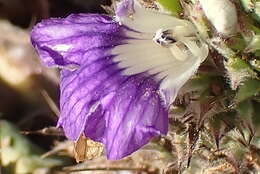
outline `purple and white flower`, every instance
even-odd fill
[[[208,47],[196,37],[196,30],[190,22],[167,15],[158,13],[144,9],[137,2],[130,0],[124,0],[118,4],[115,17],[97,14],[73,14],[65,18],[56,18],[45,20],[35,26],[31,33],[32,44],[38,52],[43,63],[47,66],[61,68],[60,99],[60,114],[58,126],[62,127],[67,137],[72,140],[77,140],[82,133],[93,140],[104,143],[108,159],[114,160],[122,158],[132,153],[149,142],[152,137],[167,133],[168,125],[168,109],[176,97],[178,91],[181,87],[196,71],[201,63],[208,55]]]

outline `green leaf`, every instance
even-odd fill
[[[255,56],[256,56],[260,57],[260,50],[259,50],[255,52]]]
[[[252,24],[248,24],[249,29],[253,30],[257,36],[258,35],[260,34],[260,29],[256,26],[255,26]]]
[[[253,105],[251,100],[245,100],[241,102],[237,105],[237,108],[236,108],[238,112],[241,117],[246,119],[247,120],[251,120],[252,116],[253,116],[254,110]]]
[[[238,103],[243,101],[258,94],[259,94],[260,90],[260,81],[256,79],[247,79],[249,80],[245,81],[243,85],[241,85],[238,91],[236,98],[236,100]]]
[[[230,38],[230,39],[227,43],[228,46],[234,50],[239,51],[241,51],[245,49],[246,47],[246,43],[244,39],[243,40],[242,36],[237,36]]]
[[[194,77],[187,82],[186,85],[187,86],[192,90],[198,90],[202,91],[208,88],[209,88],[212,83],[223,84],[224,82],[221,76],[218,76],[214,74],[214,75],[207,73],[209,74],[199,74]]]
[[[241,4],[246,12],[251,14],[252,18],[258,21],[259,23],[260,21],[260,1],[254,0],[240,0]]]
[[[252,121],[256,129],[259,129],[260,125],[260,116],[259,118],[260,112],[260,102],[254,101],[252,102],[254,111]],[[257,132],[258,135],[256,136],[260,136],[260,132]]]
[[[233,58],[231,62],[230,60],[230,66],[234,69],[238,71],[245,69],[249,69],[248,68],[250,69],[249,65],[246,63],[247,62],[239,58],[234,58],[234,60]]]
[[[254,6],[255,2],[251,0],[240,0],[241,3],[243,7],[246,12],[252,12],[254,10]]]
[[[245,50],[247,52],[254,52],[258,50],[260,50],[260,35],[254,35],[252,39],[249,44]]]
[[[256,2],[255,7],[256,5],[255,12],[255,19],[258,21],[260,21],[260,2]]]
[[[182,9],[178,0],[158,0],[159,4],[163,6],[163,8],[164,8],[169,11],[171,12],[171,14],[178,17],[180,13],[182,10]]]

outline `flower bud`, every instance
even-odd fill
[[[229,0],[199,0],[203,10],[205,14],[208,19],[218,32],[224,35],[231,35],[235,33],[236,33],[236,29],[237,23],[238,22],[236,8],[234,4]]]

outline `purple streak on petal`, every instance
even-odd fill
[[[87,136],[94,140],[104,143],[106,148],[109,159],[119,159],[128,155],[147,143],[153,137],[160,134],[166,134],[167,130],[167,110],[163,105],[157,90],[158,86],[158,82],[154,81],[152,77],[142,74],[131,76],[122,76],[116,64],[109,64],[110,60],[106,60],[102,63],[97,61],[89,66],[84,67],[84,70],[79,73],[80,69],[70,75],[62,76],[61,93],[61,117],[59,122],[66,134],[70,139],[77,139],[83,130]],[[89,71],[90,66],[99,67],[94,73]]]
[[[43,63],[48,66],[58,66],[75,65],[80,65],[88,59],[88,50],[95,49],[96,47],[100,48],[100,46],[104,47],[109,46],[114,46],[120,44],[125,37],[122,27],[118,23],[114,21],[109,17],[104,15],[86,14],[74,14],[67,17],[67,18],[43,20],[42,22],[36,25],[33,29],[31,33],[31,40],[33,45],[36,49],[41,57]],[[101,54],[105,54],[103,50]]]
[[[149,78],[144,74],[140,74],[132,76],[123,76],[115,63],[112,63],[110,59],[101,58],[103,61],[94,61],[91,65],[86,65],[74,72],[63,70],[61,89],[61,115],[59,123],[63,128],[67,137],[76,140],[83,130],[87,136],[94,140],[104,143],[106,148],[109,159],[119,159],[130,154],[144,145],[153,137],[160,134],[166,134],[167,130],[167,110],[163,105],[157,90],[158,86],[158,82],[154,81],[151,76]]]
[[[130,154],[138,149],[147,143],[153,137],[160,134],[166,134],[168,122],[167,117],[168,114],[166,108],[161,104],[161,100],[158,94],[157,87],[158,89],[158,83],[153,80],[152,77],[147,77],[139,74],[134,76],[125,83],[119,90],[116,94],[108,110],[108,115],[109,119],[105,137],[106,142],[102,142],[106,145],[107,154],[109,159],[119,159],[125,156]],[[162,108],[163,112],[160,112]]]
[[[127,17],[132,14],[134,13],[134,0],[123,0],[117,4],[116,12],[116,16],[120,18]]]
[[[88,15],[80,14],[78,15],[72,15],[64,19],[53,19],[44,21],[36,26],[32,32],[32,42],[40,55],[43,62],[48,66],[64,66],[77,64],[79,68],[73,71],[62,69],[61,74],[61,94],[60,105],[61,113],[59,119],[58,126],[63,127],[66,136],[72,140],[77,140],[83,132],[89,137],[94,140],[104,143],[107,153],[108,159],[120,159],[130,154],[144,145],[153,137],[160,134],[166,134],[168,125],[167,110],[160,96],[158,89],[160,82],[154,80],[153,76],[144,73],[128,76],[122,74],[123,69],[120,69],[117,64],[112,60],[114,56],[110,54],[110,50],[115,46],[124,43],[126,38],[125,34],[126,26],[121,26],[109,17],[101,15]]]

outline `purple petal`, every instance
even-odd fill
[[[115,22],[109,17],[101,15],[90,15],[81,14],[77,15],[72,15],[64,19],[56,19],[46,20],[34,27],[32,34],[32,42],[41,57],[41,60],[48,66],[57,66],[66,67],[72,65],[77,65],[78,69],[71,71],[64,68],[61,72],[61,93],[60,106],[61,114],[57,125],[63,127],[65,133],[68,138],[72,140],[77,140],[82,133],[96,141],[102,142],[105,146],[107,153],[108,159],[120,159],[130,154],[144,145],[153,137],[160,134],[166,134],[168,126],[167,108],[159,95],[159,89],[160,81],[156,80],[153,75],[146,73],[140,73],[132,75],[123,75],[124,68],[120,68],[117,63],[113,61],[114,55],[111,55],[111,49],[116,46],[124,43],[124,39],[128,38],[125,34],[126,27],[122,26]]]
[[[124,37],[122,27],[108,16],[91,14],[73,14],[66,18],[46,20],[43,21],[34,27],[31,33],[31,40],[33,45],[36,49],[41,57],[43,63],[48,66],[61,66],[76,65],[80,65],[84,62],[89,61],[90,54],[89,50],[96,50],[94,54],[106,54],[104,50],[108,47],[114,46],[120,43]],[[98,47],[103,46],[102,50]]]
[[[119,159],[130,154],[144,145],[154,136],[167,133],[168,122],[167,117],[167,110],[162,104],[158,90],[158,82],[154,82],[153,77],[145,74],[140,74],[132,76],[123,76],[117,66],[106,59],[106,60],[94,63],[77,71],[72,73],[66,70],[63,70],[61,89],[61,118],[59,123],[63,128],[67,136],[71,139],[77,139],[83,129],[86,135],[92,139],[104,143],[106,148],[108,159]],[[93,68],[94,71],[89,71]],[[106,65],[106,67],[101,67]]]

